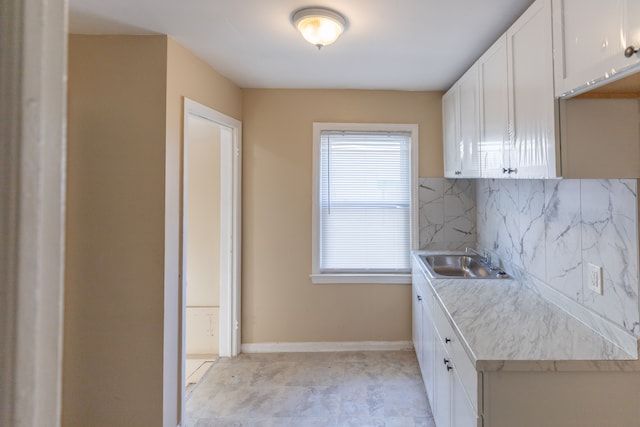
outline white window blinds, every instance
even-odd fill
[[[410,271],[411,225],[411,132],[358,132],[322,131],[320,137],[320,216],[320,252],[319,263],[320,273],[405,273]]]

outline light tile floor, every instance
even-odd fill
[[[202,378],[217,358],[217,356],[209,356],[205,355],[201,356],[191,356],[187,355],[185,362],[185,390],[188,395],[194,387]]]
[[[286,427],[391,426],[408,427],[414,426],[435,427],[414,352],[406,351],[384,352],[294,353],[244,354],[232,359],[223,358],[214,363],[189,396],[186,405],[187,427],[233,426]]]

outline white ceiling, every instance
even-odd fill
[[[341,0],[172,0],[70,0],[69,32],[85,34],[168,34],[243,88],[326,88],[349,89],[441,90],[449,87],[534,0]],[[336,43],[319,51],[303,39],[290,22],[290,14],[298,8],[319,5],[332,8],[345,15],[349,23],[348,29]]]

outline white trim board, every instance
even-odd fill
[[[300,342],[296,343],[290,342],[254,343],[241,344],[241,353],[263,353],[296,352],[335,352],[358,351],[412,351],[414,347],[411,341],[358,341],[354,342]]]
[[[183,135],[182,148],[186,149],[189,139],[188,121],[189,116],[196,116],[220,125],[222,134],[228,137],[221,140],[221,184],[221,199],[225,201],[221,205],[220,217],[221,225],[220,233],[221,251],[220,268],[219,355],[224,358],[239,355],[240,345],[241,295],[241,231],[242,147],[242,122],[232,118],[188,98],[183,97]],[[182,257],[179,262],[181,266],[180,292],[181,302],[170,307],[177,308],[180,326],[179,352],[180,366],[177,384],[180,399],[179,417],[182,422],[185,418],[185,358],[186,272],[187,247],[184,242],[188,225],[186,219],[185,210],[187,209],[186,178],[185,172],[187,168],[186,156],[182,159],[183,173],[181,208],[182,212],[181,235]],[[171,373],[175,365],[168,363],[167,376]],[[175,345],[168,340],[170,346]]]
[[[221,206],[220,218],[221,222],[220,234],[221,248],[220,271],[220,331],[219,354],[223,357],[231,357],[238,354],[240,339],[240,285],[241,261],[240,257],[241,233],[241,135],[242,123],[211,108],[185,97],[184,101],[183,134],[183,146],[188,145],[188,119],[191,115],[205,119],[220,126],[223,133],[228,135],[228,143],[224,139],[221,143],[221,200],[225,201]],[[186,273],[183,265],[182,282],[183,301],[181,310],[186,309]],[[184,200],[187,200],[186,184],[187,176],[183,177],[183,209],[187,209]],[[186,216],[183,212],[183,239],[185,239],[187,227]],[[186,247],[183,243],[182,263],[187,259]],[[183,175],[188,167],[185,157],[183,161]],[[185,320],[182,312],[183,329]]]
[[[64,280],[64,261],[66,173],[67,0],[33,1],[3,0],[0,4],[0,180],[0,332],[0,426],[56,427],[61,426]]]

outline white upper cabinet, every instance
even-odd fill
[[[537,0],[527,10],[507,31],[508,73],[508,82],[510,94],[509,114],[511,127],[513,131],[509,153],[510,163],[505,168],[510,169],[510,174],[518,178],[550,178],[559,176],[559,165],[557,161],[556,126],[556,103],[554,95],[554,76],[552,50],[552,29],[551,0]]]
[[[473,65],[442,98],[443,108],[444,164],[445,177],[452,178],[474,178],[480,176],[480,164],[478,130],[478,84],[477,67]]]
[[[459,81],[460,138],[461,158],[462,169],[460,174],[462,178],[474,178],[480,176],[480,160],[478,130],[478,84],[477,67],[475,64],[465,73]]]
[[[443,118],[443,137],[444,143],[443,147],[444,161],[444,175],[448,178],[458,178],[461,172],[461,148],[459,145],[459,123],[460,125],[458,99],[459,87],[456,83],[442,98]]]
[[[640,69],[640,55],[633,51],[640,48],[640,0],[554,0],[553,6],[554,26],[554,48],[556,67],[556,82],[555,95],[560,96],[580,93]]]
[[[451,178],[519,178],[523,179],[566,178],[640,178],[640,143],[637,137],[640,120],[637,107],[632,100],[637,100],[640,93],[640,54],[634,51],[640,48],[640,0],[536,0],[518,19],[453,86],[443,98],[445,169],[445,176]],[[588,90],[581,97],[571,97]]]
[[[554,96],[554,76],[552,50],[552,31],[551,0],[537,0],[527,10],[454,86],[460,95],[460,111],[457,116],[450,114],[445,119],[445,128],[459,127],[462,171],[459,176],[473,178],[554,178],[560,175],[556,133],[557,107]],[[461,122],[457,125],[446,122],[455,116]],[[445,146],[450,143],[445,139]],[[467,162],[465,156],[470,156]]]
[[[479,129],[481,166],[481,177],[498,178],[505,176],[503,170],[509,163],[509,147],[510,143],[509,126],[509,94],[507,82],[508,76],[508,63],[506,33],[478,60],[479,90],[480,105],[479,109],[480,123]]]

